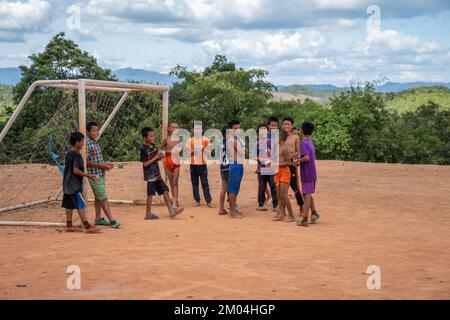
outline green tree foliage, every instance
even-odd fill
[[[241,120],[242,126],[247,128],[256,126],[262,114],[270,113],[267,104],[275,87],[270,83],[264,80],[267,75],[267,71],[256,69],[245,70],[241,68],[236,68],[235,64],[229,61],[223,56],[217,55],[211,65],[200,72],[188,71],[186,67],[176,65],[170,73],[182,80],[175,84],[171,92],[171,114],[173,119],[178,121],[183,126],[189,128],[193,120],[202,120],[204,126],[220,128],[230,120],[236,118]]]
[[[62,32],[53,37],[41,53],[31,55],[29,58],[31,62],[30,66],[20,66],[22,77],[21,81],[14,87],[13,92],[15,104],[18,104],[28,88],[34,81],[41,80],[68,79],[88,78],[102,80],[116,80],[109,69],[104,69],[98,66],[96,59],[86,52],[79,49],[77,44],[71,40],[65,38],[65,34]],[[63,90],[48,90],[45,88],[38,88],[32,95],[10,133],[20,139],[25,139],[33,134],[33,130],[39,128],[44,122],[48,120],[65,97]],[[11,108],[8,113],[12,112]]]

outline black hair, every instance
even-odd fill
[[[267,125],[270,125],[271,122],[276,122],[278,125],[278,121],[279,122],[277,117],[273,116],[272,116],[268,118]]]
[[[75,132],[71,133],[70,138],[70,144],[73,146],[78,142],[84,139],[84,137],[83,133],[76,131],[78,132]]]
[[[290,121],[292,125],[293,123],[294,125],[294,121],[292,117],[288,116],[286,117],[284,117],[282,121],[283,124],[285,121]]]
[[[232,129],[233,129],[233,126],[236,125],[240,124],[240,121],[236,119],[232,119],[234,120],[230,120],[228,123],[229,128]]]
[[[98,123],[93,121],[89,122],[88,122],[86,126],[87,133],[88,132],[90,132],[92,128],[92,127],[96,126],[99,127]]]
[[[314,124],[312,122],[308,121],[304,121],[301,128],[303,132],[304,135],[310,136],[313,132],[315,128]]]
[[[264,128],[268,129],[267,125],[265,124],[260,124],[259,126],[258,124],[257,131],[258,133],[260,129],[260,128]]]
[[[279,140],[282,141],[286,141],[288,136],[288,133],[284,130],[280,130],[279,136]]]
[[[230,126],[227,125],[223,126],[222,130],[222,134],[225,140],[227,129],[228,131],[229,127]]]
[[[155,131],[152,128],[148,127],[144,127],[141,131],[142,137],[145,138],[147,137],[148,133]]]
[[[293,127],[292,130],[298,130],[298,128],[297,127]]]

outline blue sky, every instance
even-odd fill
[[[326,83],[345,85],[360,81],[377,80],[387,77],[391,81],[405,82],[414,81],[439,81],[450,82],[450,0],[400,0],[396,1],[334,0],[280,0],[276,1],[262,0],[102,0],[62,1],[46,0],[12,1],[0,0],[0,68],[27,64],[27,55],[41,51],[53,35],[64,30],[67,36],[79,43],[80,47],[94,55],[102,66],[114,69],[130,67],[166,72],[177,63],[193,69],[201,69],[212,61],[215,54],[224,54],[239,66],[264,68],[269,71],[271,80],[277,84],[308,83]]]

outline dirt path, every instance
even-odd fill
[[[397,299],[450,299],[450,166],[434,166],[373,164],[332,161],[318,161],[319,180],[316,201],[321,217],[320,224],[304,229],[290,223],[271,221],[272,212],[260,213],[256,211],[256,179],[253,166],[247,166],[239,202],[246,218],[238,221],[217,214],[217,210],[204,207],[194,209],[187,166],[182,171],[182,201],[186,206],[186,211],[175,220],[169,220],[164,207],[154,207],[161,219],[157,221],[143,221],[144,207],[115,205],[112,211],[124,226],[121,230],[104,229],[99,235],[67,234],[56,228],[0,227],[0,299],[128,299],[133,298],[156,299],[303,299],[307,298],[368,299],[382,298]],[[139,164],[131,163],[112,172],[107,182],[111,197],[143,198],[145,190]],[[1,220],[22,219],[64,221],[63,211],[56,205],[0,215]],[[66,290],[66,267],[77,264],[81,269],[81,290]],[[368,265],[378,265],[381,269],[381,290],[369,290],[366,286]],[[214,203],[218,200],[219,175],[217,166],[210,166],[209,173]],[[1,197],[7,197],[9,189],[3,186]]]

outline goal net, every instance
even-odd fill
[[[35,206],[58,202],[62,197],[62,176],[65,154],[70,148],[69,135],[76,130],[85,133],[86,122],[96,121],[101,128],[99,141],[105,161],[115,163],[115,168],[106,174],[108,197],[112,202],[131,203],[140,203],[145,197],[145,186],[142,182],[142,170],[139,161],[139,148],[142,140],[140,131],[142,127],[147,126],[154,128],[159,141],[166,131],[168,108],[168,88],[164,86],[89,80],[55,80],[51,81],[38,81],[31,86],[7,123],[1,126],[0,143],[0,214],[12,210],[23,210]],[[93,198],[92,192],[85,184],[88,200]]]

